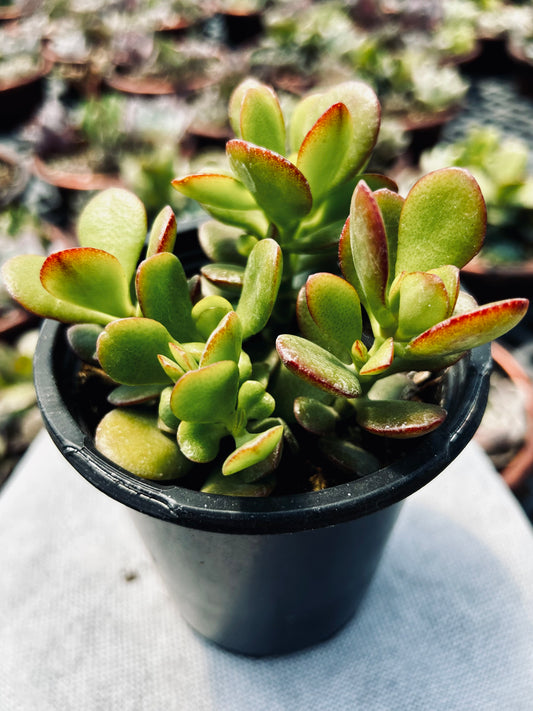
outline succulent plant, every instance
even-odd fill
[[[230,119],[237,137],[227,143],[228,169],[187,175],[172,181],[177,191],[198,201],[213,218],[202,225],[198,240],[211,261],[189,279],[180,260],[175,216],[168,205],[159,212],[148,232],[145,208],[134,194],[116,187],[98,194],[85,206],[78,223],[79,246],[44,257],[23,255],[10,260],[2,271],[11,295],[35,314],[69,323],[68,336],[73,350],[112,383],[108,398],[111,408],[96,427],[95,442],[102,453],[134,474],[158,480],[202,475],[201,491],[262,497],[274,491],[278,471],[286,477],[299,446],[313,446],[321,461],[333,461],[350,477],[366,474],[380,465],[379,455],[360,446],[366,436],[411,437],[425,434],[439,425],[447,414],[438,402],[421,402],[411,371],[438,371],[458,360],[466,351],[501,335],[519,322],[529,303],[523,298],[479,306],[459,288],[459,270],[482,246],[486,217],[484,199],[472,175],[458,168],[438,170],[421,179],[403,199],[390,178],[363,172],[379,134],[380,106],[374,92],[365,84],[352,81],[302,99],[294,108],[288,126],[274,90],[250,78],[236,88],[230,100]],[[316,465],[311,486],[319,488],[327,483]]]

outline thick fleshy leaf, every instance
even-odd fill
[[[166,252],[161,252],[143,261],[139,266],[136,277],[136,286],[137,296],[143,315],[162,323],[172,336],[179,341],[188,341],[195,340],[197,332],[191,313],[193,305],[190,298],[188,282],[180,260],[173,254]]]
[[[226,225],[236,227],[259,238],[266,236],[269,226],[269,221],[263,212],[259,209],[249,210],[225,209],[203,204],[204,209],[213,217]]]
[[[378,189],[373,194],[381,214],[385,228],[388,254],[389,272],[388,286],[390,286],[394,278],[397,251],[398,229],[401,212],[404,202],[404,198],[399,195],[395,191],[388,189]]]
[[[323,435],[331,433],[334,431],[336,424],[339,420],[339,416],[336,410],[332,407],[313,398],[304,396],[299,396],[294,402],[294,414],[298,423],[305,429],[317,435]]]
[[[244,274],[244,267],[240,265],[215,263],[206,265],[201,268],[201,274],[212,284],[223,290],[229,290],[238,292],[242,289]]]
[[[320,330],[327,339],[338,340],[349,353],[354,342],[362,337],[362,317],[359,297],[353,286],[345,280],[335,275],[323,272],[311,275],[306,282],[306,295],[309,312]]]
[[[186,176],[180,179],[174,179],[171,183],[176,190],[187,197],[193,199],[202,204],[224,209],[239,210],[257,209],[257,204],[242,182],[229,175],[209,173],[201,173]]]
[[[95,311],[112,314],[117,318],[131,316],[133,309],[129,294],[129,285],[121,265],[115,257],[107,252],[91,248],[74,248],[55,252],[48,256],[41,268],[40,277],[43,287],[55,297]]]
[[[253,77],[247,77],[234,89],[230,97],[228,108],[228,113],[231,127],[237,137],[241,137],[240,130],[240,122],[241,106],[245,95],[248,90],[254,88],[259,88],[264,86],[261,82]]]
[[[160,395],[158,406],[158,425],[162,431],[172,434],[176,434],[180,423],[172,411],[170,404],[170,402],[173,386],[168,386],[163,389]],[[128,386],[119,386],[123,388]]]
[[[240,135],[244,140],[280,154],[284,154],[286,137],[284,119],[280,104],[276,94],[271,88],[265,85],[248,88],[244,94],[240,108]]]
[[[407,356],[428,357],[457,353],[465,351],[488,342],[500,337],[516,326],[526,313],[529,303],[527,299],[517,299],[494,302],[484,305],[473,311],[452,317],[437,324],[414,339],[407,345],[406,352]]]
[[[275,406],[274,398],[270,394],[265,391],[265,387],[259,382],[254,380],[248,380],[243,383],[239,389],[237,407],[244,410],[248,419],[263,419],[270,416],[274,410]]]
[[[237,365],[232,361],[221,361],[187,373],[180,378],[174,388],[171,399],[172,410],[180,420],[199,423],[205,423],[222,422],[234,411],[237,399],[239,379],[239,373]]]
[[[384,325],[388,325],[385,320],[388,313],[386,309],[386,290],[389,276],[388,251],[385,227],[378,204],[371,191],[364,181],[360,181],[355,189],[351,203],[349,228],[351,250],[355,267],[356,281],[353,285],[356,289],[367,310],[377,318]]]
[[[486,227],[486,208],[479,186],[469,172],[459,168],[446,168],[429,173],[418,181],[408,193],[402,211],[399,224],[397,256],[395,274],[403,272],[426,271],[448,264],[452,264],[460,268],[467,264],[482,246]]]
[[[314,202],[318,200],[339,182],[338,177],[343,158],[348,150],[352,134],[352,124],[349,112],[344,103],[336,103],[329,108],[317,121],[307,134],[299,149],[296,165],[306,178],[309,184]]]
[[[170,206],[166,205],[159,213],[156,217],[152,226],[150,233],[146,256],[148,258],[160,252],[172,252],[174,248],[177,232],[177,225],[175,216]]]
[[[120,385],[113,389],[107,398],[109,403],[118,407],[137,405],[150,402],[158,398],[162,391],[162,385]]]
[[[438,427],[446,417],[446,411],[438,405],[416,401],[402,400],[389,401],[366,400],[358,402],[357,413],[357,423],[366,430],[374,434],[391,438],[413,438],[429,433]]]
[[[262,462],[274,452],[279,445],[282,439],[284,429],[283,425],[277,425],[257,435],[233,451],[225,460],[222,466],[222,472],[224,476],[229,476],[254,466]],[[254,478],[258,475],[254,474]]]
[[[98,450],[112,461],[135,475],[154,480],[168,480],[178,478],[184,475],[190,470],[191,464],[180,451],[175,440],[161,432],[157,425],[157,416],[141,411],[126,409],[114,409],[104,416],[97,428],[95,436],[95,443]]]
[[[147,233],[147,221],[145,208],[141,201],[132,193],[121,188],[110,188],[94,196],[87,204],[81,213],[78,224],[78,237],[81,247],[90,247],[106,251],[115,256],[123,267],[126,278],[129,283],[134,274]]]
[[[296,304],[296,310],[299,329],[300,333],[307,339],[319,345],[328,350],[345,363],[350,363],[351,359],[344,345],[336,338],[329,338],[319,328],[309,312],[306,293],[306,287],[303,285],[298,294]]]
[[[337,437],[325,437],[320,440],[319,445],[322,452],[329,460],[337,466],[357,476],[362,477],[372,473],[380,468],[380,463],[376,456],[351,442]]]
[[[216,328],[211,334],[205,346],[200,363],[200,367],[224,360],[230,360],[238,363],[240,358],[242,342],[242,327],[239,318],[235,312],[231,311],[222,319]]]
[[[397,337],[400,340],[408,340],[447,318],[450,311],[450,303],[446,286],[440,277],[433,273],[425,272],[413,272],[405,274],[399,278],[399,303]]]
[[[373,353],[360,370],[360,375],[376,375],[388,369],[391,365],[393,361],[394,351],[394,342],[392,336],[384,341],[375,353]]]
[[[233,310],[232,304],[224,298],[218,295],[212,295],[205,297],[195,304],[192,310],[192,317],[196,327],[201,336],[206,339],[210,336],[211,332],[216,328],[224,316]]]
[[[168,379],[159,362],[158,355],[161,354],[171,358],[169,344],[173,339],[165,327],[153,319],[132,317],[115,321],[109,324],[99,338],[97,344],[97,353],[99,362],[106,373],[116,382],[128,385],[163,384],[168,384]]]
[[[268,238],[258,242],[249,255],[243,278],[243,285],[236,311],[241,321],[243,330],[243,340],[261,331],[268,321],[275,303],[281,281],[282,271],[282,253],[278,244],[275,240]]]
[[[173,360],[185,371],[196,369],[204,347],[204,344],[199,342],[194,344],[186,344],[186,347],[172,342],[168,344]]]
[[[352,129],[352,136],[348,149],[343,158],[341,170],[345,179],[355,175],[364,167],[372,151],[377,139],[381,117],[380,105],[376,95],[370,86],[362,82],[351,81],[341,83],[322,93],[315,93],[305,98],[296,105],[292,115],[290,127],[290,142],[292,151],[297,152],[305,137],[317,120],[334,104],[341,102],[347,107],[351,115]]]
[[[355,373],[331,353],[320,346],[298,336],[287,334],[277,336],[276,347],[281,360],[288,369],[306,381],[317,387],[346,398],[355,398],[361,394],[361,386]]]
[[[85,362],[92,362],[96,360],[96,348],[97,340],[104,329],[98,324],[74,324],[67,329],[67,338],[70,346],[73,351],[79,358]]]
[[[217,469],[209,475],[201,490],[204,493],[220,495],[247,497],[252,497],[256,498],[269,496],[275,488],[276,481],[273,474],[263,476],[259,479],[251,482],[247,481],[246,471],[235,474],[229,477],[223,475],[221,471]]]
[[[250,192],[270,220],[280,226],[290,225],[305,216],[312,208],[312,198],[308,182],[295,165],[279,154],[240,140],[231,140],[225,145],[232,169]]]
[[[181,450],[188,459],[197,463],[204,463],[209,462],[216,458],[220,447],[220,441],[227,432],[226,428],[221,425],[210,423],[203,423],[189,422],[181,421],[178,427],[177,434],[177,440]]]
[[[171,381],[175,382],[184,374],[185,370],[182,368],[173,360],[164,355],[158,354],[158,359],[161,366],[163,370]]]
[[[241,254],[240,238],[243,230],[214,220],[210,220],[201,224],[198,230],[198,240],[202,249],[211,262],[215,262],[237,264],[245,264],[247,254]],[[253,237],[249,236],[251,240],[256,241]]]
[[[68,323],[95,323],[104,325],[113,320],[114,316],[79,306],[62,300],[55,297],[44,288],[40,280],[40,272],[46,258],[38,255],[17,255],[4,264],[2,268],[2,275],[5,286],[11,296],[27,310],[43,318],[49,318]]]
[[[443,282],[445,286],[449,303],[449,308],[446,316],[451,316],[453,313],[459,297],[460,289],[460,270],[453,265],[445,265],[435,269],[429,270],[429,273],[437,275]]]

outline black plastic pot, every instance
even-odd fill
[[[35,356],[35,379],[39,404],[51,437],[73,467],[99,489],[132,509],[138,525],[185,619],[201,634],[229,650],[252,655],[278,654],[293,651],[320,641],[332,635],[352,617],[376,569],[403,500],[441,472],[462,450],[477,429],[486,403],[490,368],[490,347],[479,347],[447,372],[444,401],[450,415],[438,430],[418,440],[417,446],[395,464],[360,479],[317,492],[257,499],[202,494],[176,485],[144,481],[116,466],[95,450],[90,431],[84,422],[83,406],[73,393],[72,380],[78,365],[66,346],[64,328],[54,322],[45,322]]]

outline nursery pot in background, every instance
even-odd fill
[[[178,484],[144,481],[110,462],[95,449],[90,429],[86,422],[83,402],[77,397],[73,385],[79,364],[67,347],[64,327],[54,322],[44,322],[35,357],[35,380],[39,404],[48,432],[64,456],[82,476],[106,494],[128,506],[184,618],[197,631],[219,645],[236,652],[252,655],[278,654],[294,651],[328,638],[353,616],[376,570],[403,500],[435,477],[461,452],[476,430],[486,404],[491,363],[489,345],[477,348],[446,372],[442,400],[449,414],[441,427],[417,441],[399,461],[359,479],[316,492],[252,499],[199,493]]]

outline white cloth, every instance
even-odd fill
[[[2,711],[210,711],[403,711],[530,711],[533,707],[533,536],[529,522],[480,449],[473,442],[445,472],[406,502],[376,577],[357,617],[332,640],[290,656],[260,659],[235,656],[204,641],[184,624],[165,590],[125,508],[101,494],[68,466],[43,432],[37,439],[0,494],[0,705]]]

